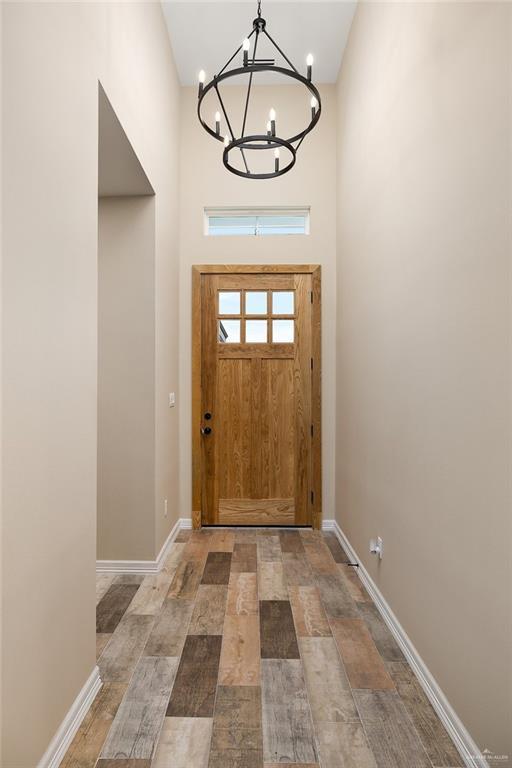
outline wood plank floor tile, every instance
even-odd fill
[[[257,573],[240,573],[231,571],[228,589],[227,607],[226,612],[229,615],[257,615],[259,611]]]
[[[235,749],[258,750],[261,754],[262,746],[261,701],[261,688],[257,686],[225,686],[219,685],[216,698],[212,742],[212,749],[218,752]]]
[[[188,600],[167,598],[164,602],[162,609],[157,617],[144,649],[144,656],[179,656],[182,651],[194,607],[194,601]]]
[[[182,529],[180,529],[174,540],[175,543],[184,543],[188,542],[192,534],[192,530]]]
[[[317,574],[315,577],[315,584],[318,588],[325,612],[331,618],[358,618],[359,614],[357,606],[355,602],[350,595],[337,569],[334,573],[324,574]]]
[[[199,560],[204,562],[207,557],[209,549],[209,539],[205,537],[202,540],[198,539],[191,539],[186,545],[182,557],[183,560]]]
[[[200,585],[197,594],[188,633],[192,635],[222,635],[226,606],[228,587],[221,585]]]
[[[114,580],[114,575],[106,573],[101,573],[96,575],[96,604],[98,604],[101,599],[105,594],[108,590],[112,584]]]
[[[111,633],[100,633],[96,635],[96,659],[99,659],[110,639],[112,635]]]
[[[201,584],[216,584],[227,585],[229,580],[232,552],[209,552],[206,562]]]
[[[186,544],[184,543],[173,543],[164,561],[163,570],[164,570],[173,575],[174,574],[179,563],[181,561]]]
[[[249,528],[239,528],[235,530],[235,544],[239,543],[250,544],[257,544],[257,530]]]
[[[284,570],[282,561],[260,561],[258,568],[258,592],[260,600],[288,600],[288,590],[284,578]]]
[[[317,541],[313,542],[304,542],[304,548],[307,558],[312,570],[316,574],[332,574],[337,573],[337,567],[335,562],[329,549],[323,541]]]
[[[104,683],[83,720],[61,764],[61,768],[94,768],[108,733],[126,690],[126,684],[114,683]]]
[[[202,636],[187,635],[167,711],[167,717],[213,717],[214,706],[222,638],[214,635]]]
[[[133,584],[113,583],[101,599],[96,608],[96,633],[111,633],[115,630],[139,588],[139,584]]]
[[[233,531],[229,530],[215,530],[209,540],[209,552],[233,552],[235,540],[235,535]]]
[[[101,678],[105,682],[129,682],[135,666],[142,652],[153,627],[154,618],[150,616],[143,616],[133,615],[124,617],[119,624],[98,662]]]
[[[151,768],[208,768],[209,754],[213,719],[207,718],[165,717],[162,729]]]
[[[305,554],[291,553],[283,553],[282,559],[283,565],[285,582],[289,586],[312,586],[315,584],[313,573]]]
[[[235,542],[233,552],[231,564],[231,572],[257,572],[257,547],[256,543],[239,543]]]
[[[238,749],[218,750],[211,748],[210,757],[209,768],[263,768],[263,762],[261,750],[247,749]]]
[[[354,695],[359,712],[369,743],[374,755],[378,768],[431,768],[431,764],[423,747],[416,731],[398,694],[394,691],[377,691],[355,690]]]
[[[262,659],[296,659],[300,657],[291,608],[289,601],[279,600],[272,600],[268,601],[260,601],[260,621],[261,655]]]
[[[122,574],[115,576],[113,584],[124,584],[139,585],[143,582],[144,576],[140,574],[132,574]]]
[[[259,562],[272,562],[281,561],[282,554],[279,537],[277,534],[265,535],[267,534],[260,533],[257,537],[257,556]]]
[[[316,728],[319,743],[320,759],[322,768],[377,768],[374,756],[369,746],[361,722],[345,723],[317,723]]]
[[[142,582],[138,590],[126,611],[127,615],[131,614],[142,615],[156,615],[160,610],[168,592],[174,575],[163,569],[158,574],[146,576]]]
[[[219,685],[229,686],[242,685],[259,685],[260,679],[259,621],[257,615],[249,615],[231,616],[227,615],[225,619],[219,670]]]
[[[143,759],[99,759],[96,765],[96,768],[151,768],[151,760]]]
[[[304,554],[304,547],[299,531],[287,530],[279,531],[280,544],[282,553],[293,553]]]
[[[383,661],[365,624],[362,619],[332,619],[331,628],[348,676],[352,688],[380,690],[394,690],[394,684],[384,665]]]
[[[287,763],[285,768],[319,768],[319,763]],[[283,768],[283,764],[270,763],[264,762],[264,768]]]
[[[204,564],[204,560],[198,559],[191,559],[189,560],[181,560],[177,567],[167,595],[168,598],[187,599],[194,599],[203,574]]]
[[[318,759],[315,739],[301,662],[297,659],[262,659],[263,755],[266,763],[317,763]]]
[[[142,657],[136,667],[124,698],[118,710],[101,753],[101,757],[114,759],[125,758],[152,759],[162,725],[178,664],[178,658],[156,657]]]
[[[345,564],[338,564],[338,568],[344,584],[352,598],[356,603],[365,602],[371,603],[372,600],[357,574],[356,569]]]
[[[373,603],[366,603],[359,606],[359,611],[367,626],[380,654],[385,661],[398,661],[405,662],[405,657],[377,609]]]
[[[350,688],[346,673],[341,663],[335,641],[332,637],[303,637],[299,642],[311,711],[314,722],[334,722],[338,723],[358,721],[359,718]]]
[[[296,631],[298,637],[327,637],[331,636],[331,629],[316,587],[308,586],[298,586],[296,587],[288,587],[288,592],[294,620]]]
[[[408,713],[414,724],[423,745],[433,765],[437,768],[452,768],[464,765],[463,761],[425,694],[409,665],[405,662],[387,662],[386,666],[395,684],[398,693]]]
[[[323,532],[323,539],[325,543],[329,549],[336,563],[345,563],[349,562],[349,558],[343,549],[335,533],[331,531]]]

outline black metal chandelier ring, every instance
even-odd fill
[[[225,147],[223,154],[223,161],[224,165],[228,170],[236,175],[246,178],[248,174],[229,164],[229,152],[237,148],[248,150],[262,150],[282,147],[288,150],[291,155],[291,160],[286,166],[274,170],[274,172],[262,173],[251,173],[251,178],[258,179],[266,179],[278,177],[288,172],[295,165],[296,159],[296,150],[291,143],[287,140],[276,137],[273,137],[272,144],[270,145],[266,134],[260,134],[243,137],[233,140],[229,145]]]
[[[251,73],[268,71],[275,72],[288,76],[302,83],[310,92],[317,102],[318,106],[313,117],[308,125],[304,130],[285,140],[290,143],[303,140],[307,134],[311,132],[318,122],[321,114],[321,99],[320,94],[316,86],[305,77],[296,71],[275,65],[249,64],[249,65],[224,72],[216,76],[202,88],[198,100],[197,113],[199,121],[208,134],[219,141],[223,142],[224,138],[211,128],[202,117],[201,110],[203,100],[207,93],[213,89],[217,90],[217,84],[229,78]],[[271,149],[281,145],[275,144],[266,148]],[[223,105],[222,100],[220,100],[221,108]],[[255,179],[257,175],[253,175]]]

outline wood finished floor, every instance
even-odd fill
[[[97,582],[97,654],[103,685],[61,764],[61,768],[272,768],[285,765],[295,768],[451,768],[462,766],[461,759],[400,651],[333,534],[305,530],[206,529],[179,533],[161,573],[155,576],[99,576]]]

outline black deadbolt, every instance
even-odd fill
[[[204,415],[205,420],[210,420],[212,418],[212,414],[210,412],[206,412]]]

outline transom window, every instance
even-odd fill
[[[278,235],[309,235],[310,208],[301,209],[285,207],[267,209],[251,208],[244,209],[238,208],[219,209],[207,208],[204,212],[204,234],[210,236],[255,236]]]
[[[218,342],[224,344],[238,344],[295,343],[295,292],[291,291],[270,290],[266,291],[248,290],[218,291]]]

